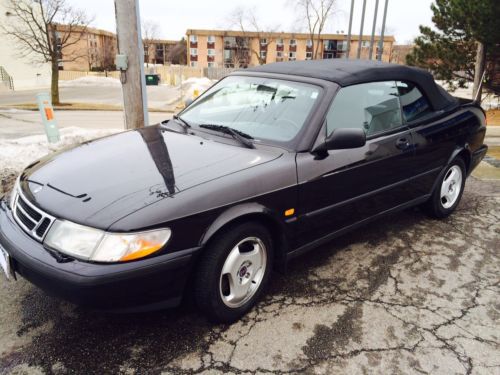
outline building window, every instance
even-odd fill
[[[191,67],[197,67],[197,61],[191,61],[190,64]]]
[[[288,56],[290,61],[292,61],[296,60],[296,52],[289,52],[289,56]]]
[[[264,59],[265,60],[267,56],[267,51],[260,51],[260,59]]]
[[[369,47],[370,42],[368,41],[362,41],[362,47]]]
[[[347,41],[343,40],[342,41],[338,41],[337,44],[337,51],[346,51],[347,49]]]
[[[197,43],[198,39],[197,40],[197,35],[190,35],[190,42],[193,43]]]
[[[296,44],[296,39],[290,39],[290,43],[289,41],[290,46],[295,46]]]
[[[283,46],[284,42],[285,41],[281,38],[280,38],[276,40],[276,45],[281,46]]]
[[[195,56],[197,56],[198,55],[197,48],[190,48],[190,55]]]
[[[263,45],[267,45],[267,39],[265,38],[261,38],[260,40],[260,44]]]
[[[276,53],[276,57],[279,58],[283,58],[283,51],[277,51]]]
[[[311,39],[308,39],[306,42],[306,46],[309,47],[309,48],[313,46],[313,43]]]
[[[207,38],[207,42],[210,43],[215,43],[215,36],[208,36]]]
[[[210,56],[215,56],[216,54],[215,49],[208,49],[207,51],[207,55]]]
[[[312,58],[312,52],[306,52],[306,60],[311,60]]]
[[[214,68],[216,67],[216,63],[214,62],[208,62],[208,67],[210,68]]]

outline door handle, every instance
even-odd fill
[[[401,138],[396,141],[396,147],[401,150],[405,150],[409,148],[410,146],[410,140],[409,142],[408,138]]]

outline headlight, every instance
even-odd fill
[[[126,261],[138,259],[145,257],[161,249],[167,242],[171,236],[171,232],[168,228],[152,231],[122,234],[118,233],[111,233],[65,221],[56,220],[52,226],[45,239],[44,243],[49,247],[80,259],[101,262],[113,262]]]
[[[18,177],[10,193],[10,197],[9,204],[11,209],[13,210],[14,208],[15,199],[16,199],[18,192],[20,177]]]

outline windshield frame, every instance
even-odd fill
[[[331,92],[337,91],[338,85],[331,82],[319,79],[293,75],[269,73],[246,72],[241,70],[232,73],[218,81],[197,98],[187,107],[182,110],[178,115],[182,116],[185,111],[199,100],[202,100],[206,93],[215,85],[230,77],[249,77],[267,79],[272,79],[286,82],[299,83],[315,86],[318,90],[318,96],[305,119],[301,128],[293,138],[287,141],[280,141],[268,139],[264,139],[252,140],[256,148],[260,145],[283,148],[292,151],[299,151],[306,142],[311,147],[312,138],[315,138],[319,129],[321,121],[318,117],[324,117],[325,102],[331,100]],[[194,124],[190,130],[194,130],[213,135],[214,132],[199,128],[198,124]]]

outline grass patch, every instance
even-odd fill
[[[499,159],[500,161],[500,146],[489,146],[487,154],[488,155],[496,159]]]
[[[492,109],[487,111],[487,121],[488,125],[500,125],[500,110],[498,109]]]

